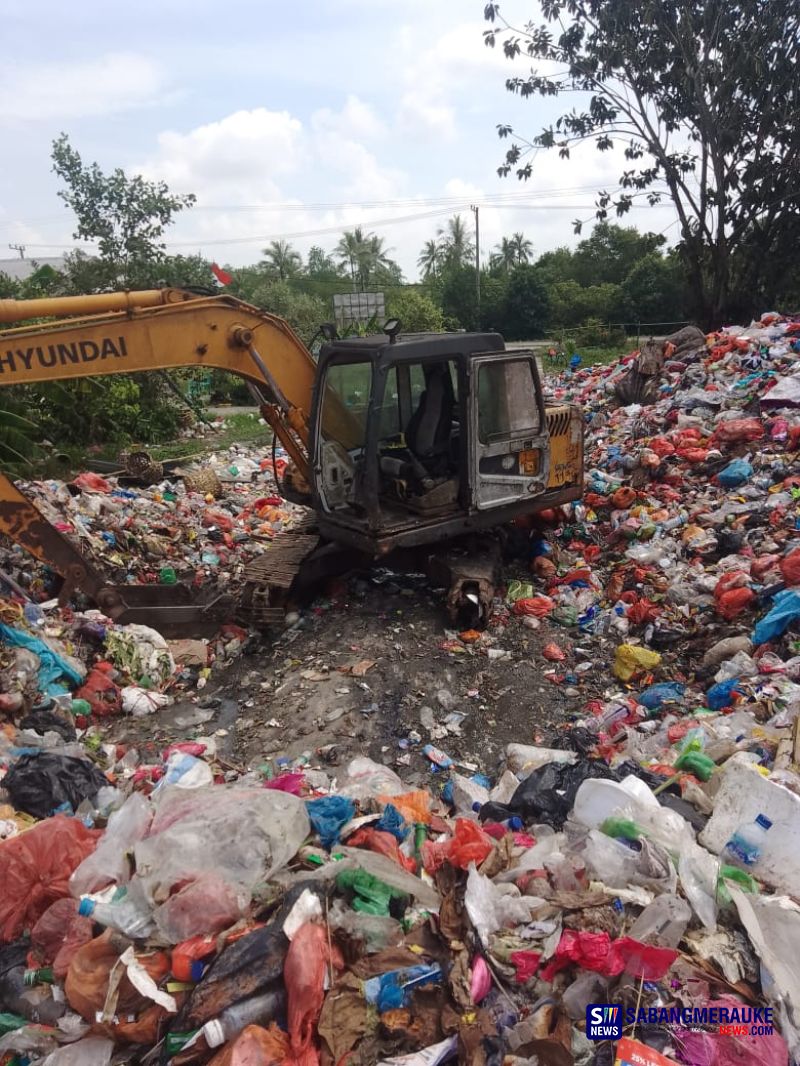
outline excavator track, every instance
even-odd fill
[[[243,587],[238,606],[238,614],[247,625],[259,628],[283,624],[289,590],[297,577],[304,561],[316,550],[320,542],[319,533],[315,531],[315,520],[312,515],[302,519],[290,529],[277,535],[266,552],[247,566],[245,570]]]

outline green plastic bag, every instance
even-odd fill
[[[353,910],[362,913],[379,916],[390,916],[390,905],[393,900],[408,900],[408,895],[390,886],[364,870],[343,870],[336,878],[337,885],[341,890],[353,892],[354,897],[352,903]]]

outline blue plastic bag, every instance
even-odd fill
[[[84,679],[71,665],[55,653],[45,642],[22,631],[0,623],[0,641],[12,647],[23,647],[38,656],[40,663],[38,674],[38,685],[41,692],[47,695],[58,695],[69,691],[68,684],[58,683],[58,678],[64,678],[72,688],[81,684]]]
[[[741,694],[742,690],[738,687],[740,678],[733,678],[713,685],[709,688],[706,694],[706,701],[709,708],[713,710],[721,710],[729,706],[733,701],[733,694],[736,692]]]
[[[749,480],[753,473],[753,469],[750,463],[746,460],[739,458],[732,461],[717,475],[719,483],[725,487],[736,487],[743,484]]]
[[[334,844],[338,843],[341,828],[354,817],[355,805],[353,801],[343,796],[332,795],[306,802],[307,812],[312,826],[319,836],[323,847],[329,850]]]
[[[786,589],[777,594],[773,600],[773,605],[769,612],[755,624],[752,638],[754,645],[758,646],[769,641],[783,634],[793,620],[800,618],[800,593],[794,590]]]
[[[659,708],[666,702],[677,701],[683,697],[685,690],[685,686],[676,682],[669,682],[652,685],[636,696],[637,703],[650,710],[655,710]]]
[[[439,984],[442,980],[442,971],[439,963],[425,964],[387,972],[364,982],[364,994],[367,1002],[377,1006],[379,1013],[384,1013],[389,1010],[399,1008],[408,1004],[411,991],[421,985],[433,983]]]
[[[404,841],[409,831],[410,827],[406,824],[405,820],[398,810],[391,804],[387,804],[379,821],[375,823],[376,830],[387,832],[391,834],[400,842]]]

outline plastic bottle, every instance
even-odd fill
[[[87,897],[81,900],[79,910],[81,916],[90,917],[97,923],[121,933],[132,940],[148,937],[155,929],[155,923],[150,909],[143,900],[130,893],[126,893],[118,902],[108,903],[93,900]]]
[[[759,859],[766,840],[766,835],[772,824],[771,820],[765,815],[759,813],[754,822],[744,825],[737,829],[727,842],[723,851],[723,857],[732,864],[741,867],[751,867],[756,865]]]
[[[286,1010],[286,991],[282,988],[276,988],[246,999],[227,1008],[216,1018],[204,1024],[202,1028],[203,1035],[209,1047],[218,1047],[234,1038],[249,1025],[254,1024],[265,1026]]]
[[[676,948],[691,918],[691,909],[685,901],[672,894],[665,894],[656,898],[653,902],[646,906],[630,928],[628,935],[641,943],[650,943],[667,948]]]

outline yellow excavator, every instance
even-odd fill
[[[539,364],[531,350],[509,350],[497,333],[402,334],[399,321],[388,321],[379,336],[339,339],[330,325],[316,359],[284,320],[228,295],[204,295],[180,289],[164,289],[21,301],[0,299],[0,386],[178,368],[216,368],[239,375],[257,391],[262,414],[291,460],[282,489],[284,495],[311,508],[308,521],[279,536],[246,576],[245,599],[252,621],[270,623],[282,616],[280,598],[297,578],[324,572],[324,560],[337,554],[340,568],[442,545],[466,544],[484,531],[524,515],[580,498],[583,482],[583,414],[578,406],[545,406]],[[0,474],[0,531],[63,577],[62,602],[79,589],[116,621],[143,621],[169,632],[198,630],[234,611],[229,598],[199,603],[181,586],[113,586],[72,541],[56,530],[13,482]],[[466,597],[483,613],[492,584],[487,575],[470,580],[469,566],[451,566],[451,609]]]

